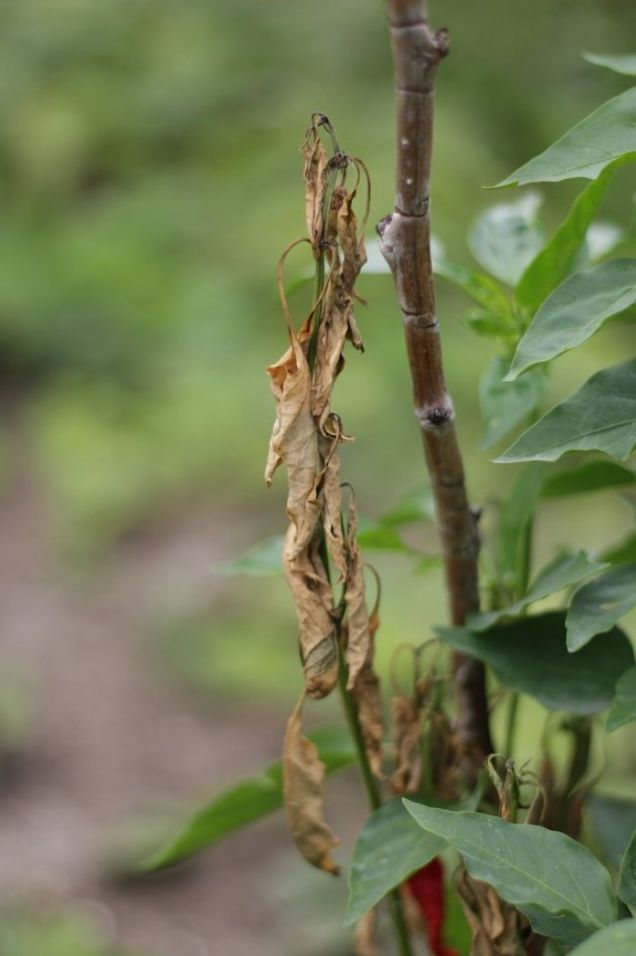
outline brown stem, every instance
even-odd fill
[[[396,87],[397,150],[395,211],[378,224],[381,250],[393,273],[399,304],[402,312],[413,387],[415,414],[421,431],[427,465],[435,497],[438,524],[444,558],[451,619],[454,624],[463,625],[468,613],[478,609],[478,569],[479,536],[476,519],[467,500],[462,459],[455,430],[453,405],[445,385],[430,254],[429,183],[432,147],[434,81],[438,64],[448,51],[448,31],[432,32],[427,24],[424,0],[387,0]],[[466,767],[474,775],[491,749],[483,665],[457,652],[453,659],[457,708],[457,729]]]

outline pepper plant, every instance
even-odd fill
[[[343,372],[346,343],[362,351],[355,284],[366,258],[363,234],[369,203],[369,178],[364,163],[341,148],[329,118],[314,113],[303,146],[307,233],[284,251],[277,276],[289,347],[268,369],[277,408],[265,475],[270,482],[280,464],[287,468],[289,525],[283,541],[270,540],[236,563],[244,573],[281,563],[296,606],[304,688],[287,726],[281,763],[219,795],[144,865],[150,870],[172,864],[257,818],[285,806],[293,839],[309,864],[336,874],[335,838],[323,818],[324,777],[357,762],[371,810],[351,860],[345,925],[355,926],[352,946],[360,956],[384,953],[452,955],[458,947],[474,956],[530,956],[544,952],[582,956],[632,956],[636,948],[636,802],[602,796],[602,776],[592,755],[602,752],[604,735],[636,720],[636,667],[632,645],[620,622],[636,605],[636,532],[632,526],[621,543],[601,540],[592,555],[573,545],[541,567],[534,566],[534,516],[545,502],[611,489],[633,503],[636,473],[628,461],[636,443],[636,358],[630,353],[636,300],[636,263],[620,230],[598,221],[604,196],[617,168],[636,161],[636,86],[604,104],[498,185],[511,188],[573,179],[584,183],[565,219],[547,241],[540,226],[537,194],[506,195],[478,218],[468,238],[477,266],[457,265],[431,246],[428,190],[432,143],[434,82],[449,45],[447,30],[431,31],[421,0],[387,0],[396,82],[396,198],[394,211],[378,224],[379,247],[395,282],[412,376],[414,403],[438,525],[450,619],[408,651],[408,681],[384,708],[373,659],[379,623],[379,583],[372,569],[366,572],[361,548],[401,545],[400,527],[423,517],[421,500],[408,499],[359,533],[354,493],[341,473],[340,452],[349,437],[332,404],[334,379]],[[457,285],[473,303],[464,316],[469,327],[492,343],[492,358],[482,378],[483,449],[498,449],[500,468],[521,464],[508,492],[486,518],[469,503],[452,402],[445,383],[433,274]],[[621,364],[597,370],[575,393],[549,408],[549,375],[559,378],[559,356],[584,342],[616,317],[629,350]],[[311,309],[300,324],[291,316],[283,267],[303,247],[313,262],[315,289]],[[527,695],[548,712],[539,750],[527,765],[516,750],[518,709]],[[347,726],[303,736],[301,722],[305,699],[320,700],[339,688]],[[444,910],[448,899],[460,901],[470,932],[470,944],[444,937]],[[589,56],[590,62],[636,77],[636,56]],[[492,709],[504,709],[504,734],[493,742]],[[381,922],[385,898],[390,921]]]

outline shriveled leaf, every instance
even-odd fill
[[[524,306],[534,312],[572,271],[578,254],[585,243],[589,228],[600,206],[613,171],[613,167],[609,167],[576,198],[566,218],[546,245],[529,265],[519,281],[516,290],[517,297]]]
[[[288,722],[283,745],[282,767],[284,804],[292,838],[302,856],[315,867],[337,875],[339,870],[332,857],[331,850],[340,843],[333,835],[323,819],[324,798],[324,782],[327,766],[321,761],[317,747],[314,743],[302,735],[301,722],[303,695]]]
[[[380,583],[376,573],[378,589],[375,605],[369,617],[369,640],[366,658],[352,686],[352,695],[357,708],[362,738],[369,764],[374,775],[379,779],[383,779],[383,770],[382,766],[383,752],[384,725],[379,681],[374,669],[375,636],[379,627]]]
[[[354,496],[350,500],[346,536],[347,564],[347,576],[344,596],[346,611],[347,636],[346,659],[348,676],[347,681],[347,689],[352,690],[360,673],[370,657],[372,635],[365,598],[364,568],[361,553],[356,539],[357,523]]]
[[[599,930],[570,952],[570,956],[632,956],[636,950],[636,920],[622,919]]]
[[[559,181],[574,178],[596,179],[605,168],[619,158],[636,159],[636,88],[632,88],[606,102],[572,128],[541,154],[527,162],[498,185],[525,185],[529,183]]]
[[[614,868],[618,870],[625,849],[636,827],[636,802],[619,798],[604,794],[592,793],[585,802],[590,816],[591,826],[595,839],[603,855]]]
[[[636,829],[635,829],[628,844],[622,859],[619,877],[618,895],[621,899],[629,908],[633,916],[636,911]]]
[[[489,311],[500,312],[505,315],[509,313],[510,309],[508,300],[505,294],[498,284],[488,275],[461,265],[450,262],[442,257],[434,261],[434,272],[450,281],[472,299]]]
[[[543,246],[543,236],[537,220],[537,212],[542,200],[537,194],[529,193],[515,202],[498,204],[489,208],[478,217],[468,237],[468,244],[473,255],[479,264],[494,276],[513,288],[529,264]]]
[[[506,380],[512,382],[523,372],[539,364],[547,362],[590,338],[607,320],[621,313],[636,302],[636,259],[613,259],[569,277],[548,297],[539,310],[519,343]]]
[[[636,76],[636,54],[619,54],[615,55],[607,54],[603,55],[586,52],[581,55],[590,63],[607,68],[615,72],[625,75]]]
[[[520,615],[532,604],[575,584],[602,570],[607,566],[591,560],[583,550],[573,554],[568,554],[557,557],[541,571],[525,596],[513,605],[496,611],[476,613],[468,616],[468,627],[474,631],[484,631],[502,619]]]
[[[178,832],[154,853],[140,864],[140,870],[150,871],[176,864],[185,858],[213,844],[226,835],[282,807],[283,803],[282,780],[282,765],[280,761],[270,765],[260,777],[244,780],[220,793],[209,803],[186,820]],[[310,736],[318,751],[327,773],[335,772],[356,762],[357,756],[350,734],[343,727],[328,727],[314,732]]]
[[[401,794],[416,792],[419,786],[422,769],[421,739],[422,733],[422,719],[420,703],[414,698],[403,696],[395,696],[391,701],[392,753],[394,770],[390,781],[394,793]]]
[[[472,956],[494,956],[499,953],[504,953],[508,956],[527,956],[523,932],[527,927],[527,922],[523,914],[504,901],[492,887],[485,883],[473,879],[463,865],[458,868],[455,880],[456,889],[471,931],[472,940],[470,952]]]
[[[536,697],[545,707],[584,715],[598,712],[609,706],[614,698],[617,679],[634,664],[634,652],[625,634],[617,626],[606,634],[591,641],[575,655],[570,655],[566,648],[565,613],[551,612],[495,626],[488,631],[476,634],[462,627],[436,627],[436,633],[449,645],[489,664],[504,687]]]
[[[546,476],[541,489],[541,498],[559,498],[609,488],[614,488],[628,486],[636,484],[636,473],[629,468],[612,461],[591,461],[574,468],[561,470]]]
[[[632,666],[619,677],[616,686],[616,695],[608,714],[607,729],[610,732],[636,720],[636,666]]]
[[[496,558],[499,571],[506,585],[515,593],[520,593],[524,584],[520,578],[522,563],[522,551],[526,528],[533,513],[536,501],[541,489],[547,467],[541,463],[531,463],[523,468],[516,479],[502,504],[497,531],[496,548]]]
[[[370,910],[361,917],[356,926],[353,935],[353,946],[354,956],[379,956],[379,952],[376,945],[376,914],[375,910]]]
[[[528,419],[541,405],[547,390],[547,380],[542,370],[538,370],[514,382],[503,381],[508,365],[507,361],[500,357],[494,357],[491,361],[480,383],[480,399],[484,429],[481,447],[485,449],[492,447],[517,426]]]
[[[312,126],[307,131],[305,141],[301,149],[305,161],[304,170],[305,192],[305,215],[307,231],[316,255],[319,253],[319,244],[323,234],[324,224],[323,206],[328,177],[328,157],[321,140],[317,122],[312,122]]]
[[[391,890],[433,858],[443,847],[443,841],[424,832],[414,823],[402,804],[401,800],[393,800],[374,812],[365,824],[355,845],[349,879],[350,894],[345,917],[345,926],[351,925],[375,905]]]
[[[467,870],[474,879],[490,884],[502,898],[523,912],[536,932],[568,945],[573,945],[616,918],[616,903],[608,872],[585,847],[563,834],[535,825],[517,825],[487,814],[468,812],[456,812],[428,807],[405,800],[404,804],[415,821],[428,833],[445,840],[461,854]]]
[[[625,363],[602,370],[593,376],[572,396],[556,406],[527,431],[502,455],[495,461],[508,462],[536,460],[555,461],[568,451],[600,451],[620,459],[626,459],[636,443],[636,358]]]
[[[274,535],[259,543],[242,556],[231,562],[216,565],[214,569],[217,573],[230,575],[239,574],[257,577],[281,576],[283,572],[283,549],[284,537],[280,535]]]
[[[596,635],[607,631],[636,605],[636,563],[615,566],[596,580],[576,590],[566,617],[567,639],[568,650],[572,652],[577,651]]]
[[[289,528],[285,541],[284,554],[285,575],[294,599],[298,624],[298,636],[307,692],[310,697],[319,699],[329,694],[338,680],[338,644],[333,614],[332,593],[320,551],[319,539],[314,538],[301,553],[296,554],[295,529],[293,523]]]

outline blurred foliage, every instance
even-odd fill
[[[0,5],[0,49],[4,65],[0,88],[3,122],[0,134],[0,363],[6,388],[29,395],[34,451],[65,545],[98,550],[141,519],[154,519],[193,494],[230,500],[260,495],[259,480],[270,415],[263,365],[278,353],[283,336],[271,278],[277,253],[303,226],[298,147],[311,110],[330,112],[346,147],[365,157],[372,171],[376,220],[390,207],[392,168],[391,67],[381,3],[327,1],[318,6],[282,0],[269,3],[154,0],[25,0]],[[485,10],[468,0],[458,0],[444,12],[453,31],[453,53],[440,78],[434,193],[436,230],[460,259],[467,221],[489,201],[478,188],[494,181],[602,98],[620,89],[620,78],[592,68],[579,57],[580,48],[616,50],[636,22],[636,11],[629,0],[540,1],[523,10],[497,0]],[[362,319],[376,364],[367,361],[354,398],[347,398],[356,435],[373,427],[401,447],[414,439],[396,310],[387,281],[368,282],[372,305]],[[464,373],[455,386],[459,401],[472,395],[481,356],[471,347],[470,361],[450,359]],[[401,454],[384,479],[408,487],[409,457]],[[370,461],[369,449],[352,454],[354,472]],[[456,312],[455,300],[442,289],[443,312]],[[454,329],[450,352],[462,350],[462,332]]]
[[[0,916],[0,956],[132,956],[104,941],[103,934],[96,930],[91,921],[81,916],[70,913],[50,913],[46,915],[36,916],[17,913]]]

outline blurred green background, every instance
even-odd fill
[[[75,703],[74,736],[99,695],[103,672],[143,673],[143,687],[113,679],[95,734],[106,752],[120,755],[161,696],[161,709],[200,723],[192,745],[197,771],[162,779],[161,763],[174,764],[174,745],[157,746],[145,791],[185,801],[274,756],[285,710],[299,688],[292,608],[282,581],[220,578],[211,569],[283,527],[285,489],[282,475],[267,492],[261,477],[274,409],[263,367],[285,349],[273,274],[280,251],[304,230],[300,144],[312,110],[328,113],[345,148],[365,159],[373,180],[371,224],[391,210],[393,168],[392,75],[382,4],[365,0],[105,0],[7,0],[0,4],[0,394],[4,412],[0,426],[0,524],[6,556],[5,664],[26,683],[32,715],[24,721],[24,749],[35,735],[46,751],[48,725],[55,723],[59,700],[50,684],[62,673],[65,701]],[[432,197],[433,228],[453,260],[470,262],[464,236],[477,212],[512,195],[483,192],[626,84],[624,79],[584,63],[580,51],[623,52],[636,33],[636,7],[631,0],[448,1],[429,4],[434,22],[452,29],[452,53],[439,73]],[[351,356],[337,389],[336,406],[356,442],[343,451],[343,471],[355,485],[361,512],[370,518],[425,482],[398,315],[389,277],[368,275],[359,284],[369,304],[357,312],[367,351]],[[486,507],[486,534],[495,502],[515,474],[479,450],[478,378],[491,352],[459,321],[466,302],[440,279],[439,299],[449,383],[454,394],[472,498]],[[402,641],[421,641],[445,613],[439,571],[417,578],[405,557],[380,554],[375,561],[385,579],[380,667]],[[538,520],[539,561],[564,544],[595,548],[620,538],[632,518],[624,503],[609,494],[545,507]],[[622,359],[629,345],[625,326],[614,322],[591,344],[558,361],[552,395],[567,395],[601,364]],[[143,936],[131,915],[123,919],[124,936],[176,956],[215,952],[204,906],[188,930],[195,942],[166,943],[159,932]],[[627,228],[631,224],[633,177],[623,171],[610,190],[602,217]],[[294,954],[293,917],[274,929],[267,922],[281,902],[265,899],[262,918],[275,952]],[[546,230],[555,227],[580,183],[544,189]],[[237,918],[219,906],[216,933],[246,954],[261,925],[233,939]],[[119,798],[88,824],[98,831],[128,808],[126,774],[120,765]],[[32,905],[75,898],[77,886],[30,894],[27,878],[16,898]],[[271,728],[252,753],[240,748],[255,721]],[[77,744],[78,775],[90,753],[106,778],[109,759]],[[20,784],[11,797],[17,815],[34,795]],[[61,722],[54,752],[64,762],[66,725]],[[300,252],[290,258],[290,277],[308,267]],[[624,786],[626,768],[608,768],[617,788]],[[420,540],[434,551],[434,533],[425,527]],[[299,318],[305,301],[301,290],[291,300]],[[287,856],[279,885],[291,886]],[[87,639],[87,619],[103,643]],[[15,953],[0,935],[0,956]],[[235,850],[245,871],[254,859]],[[20,956],[43,951],[24,943]]]

